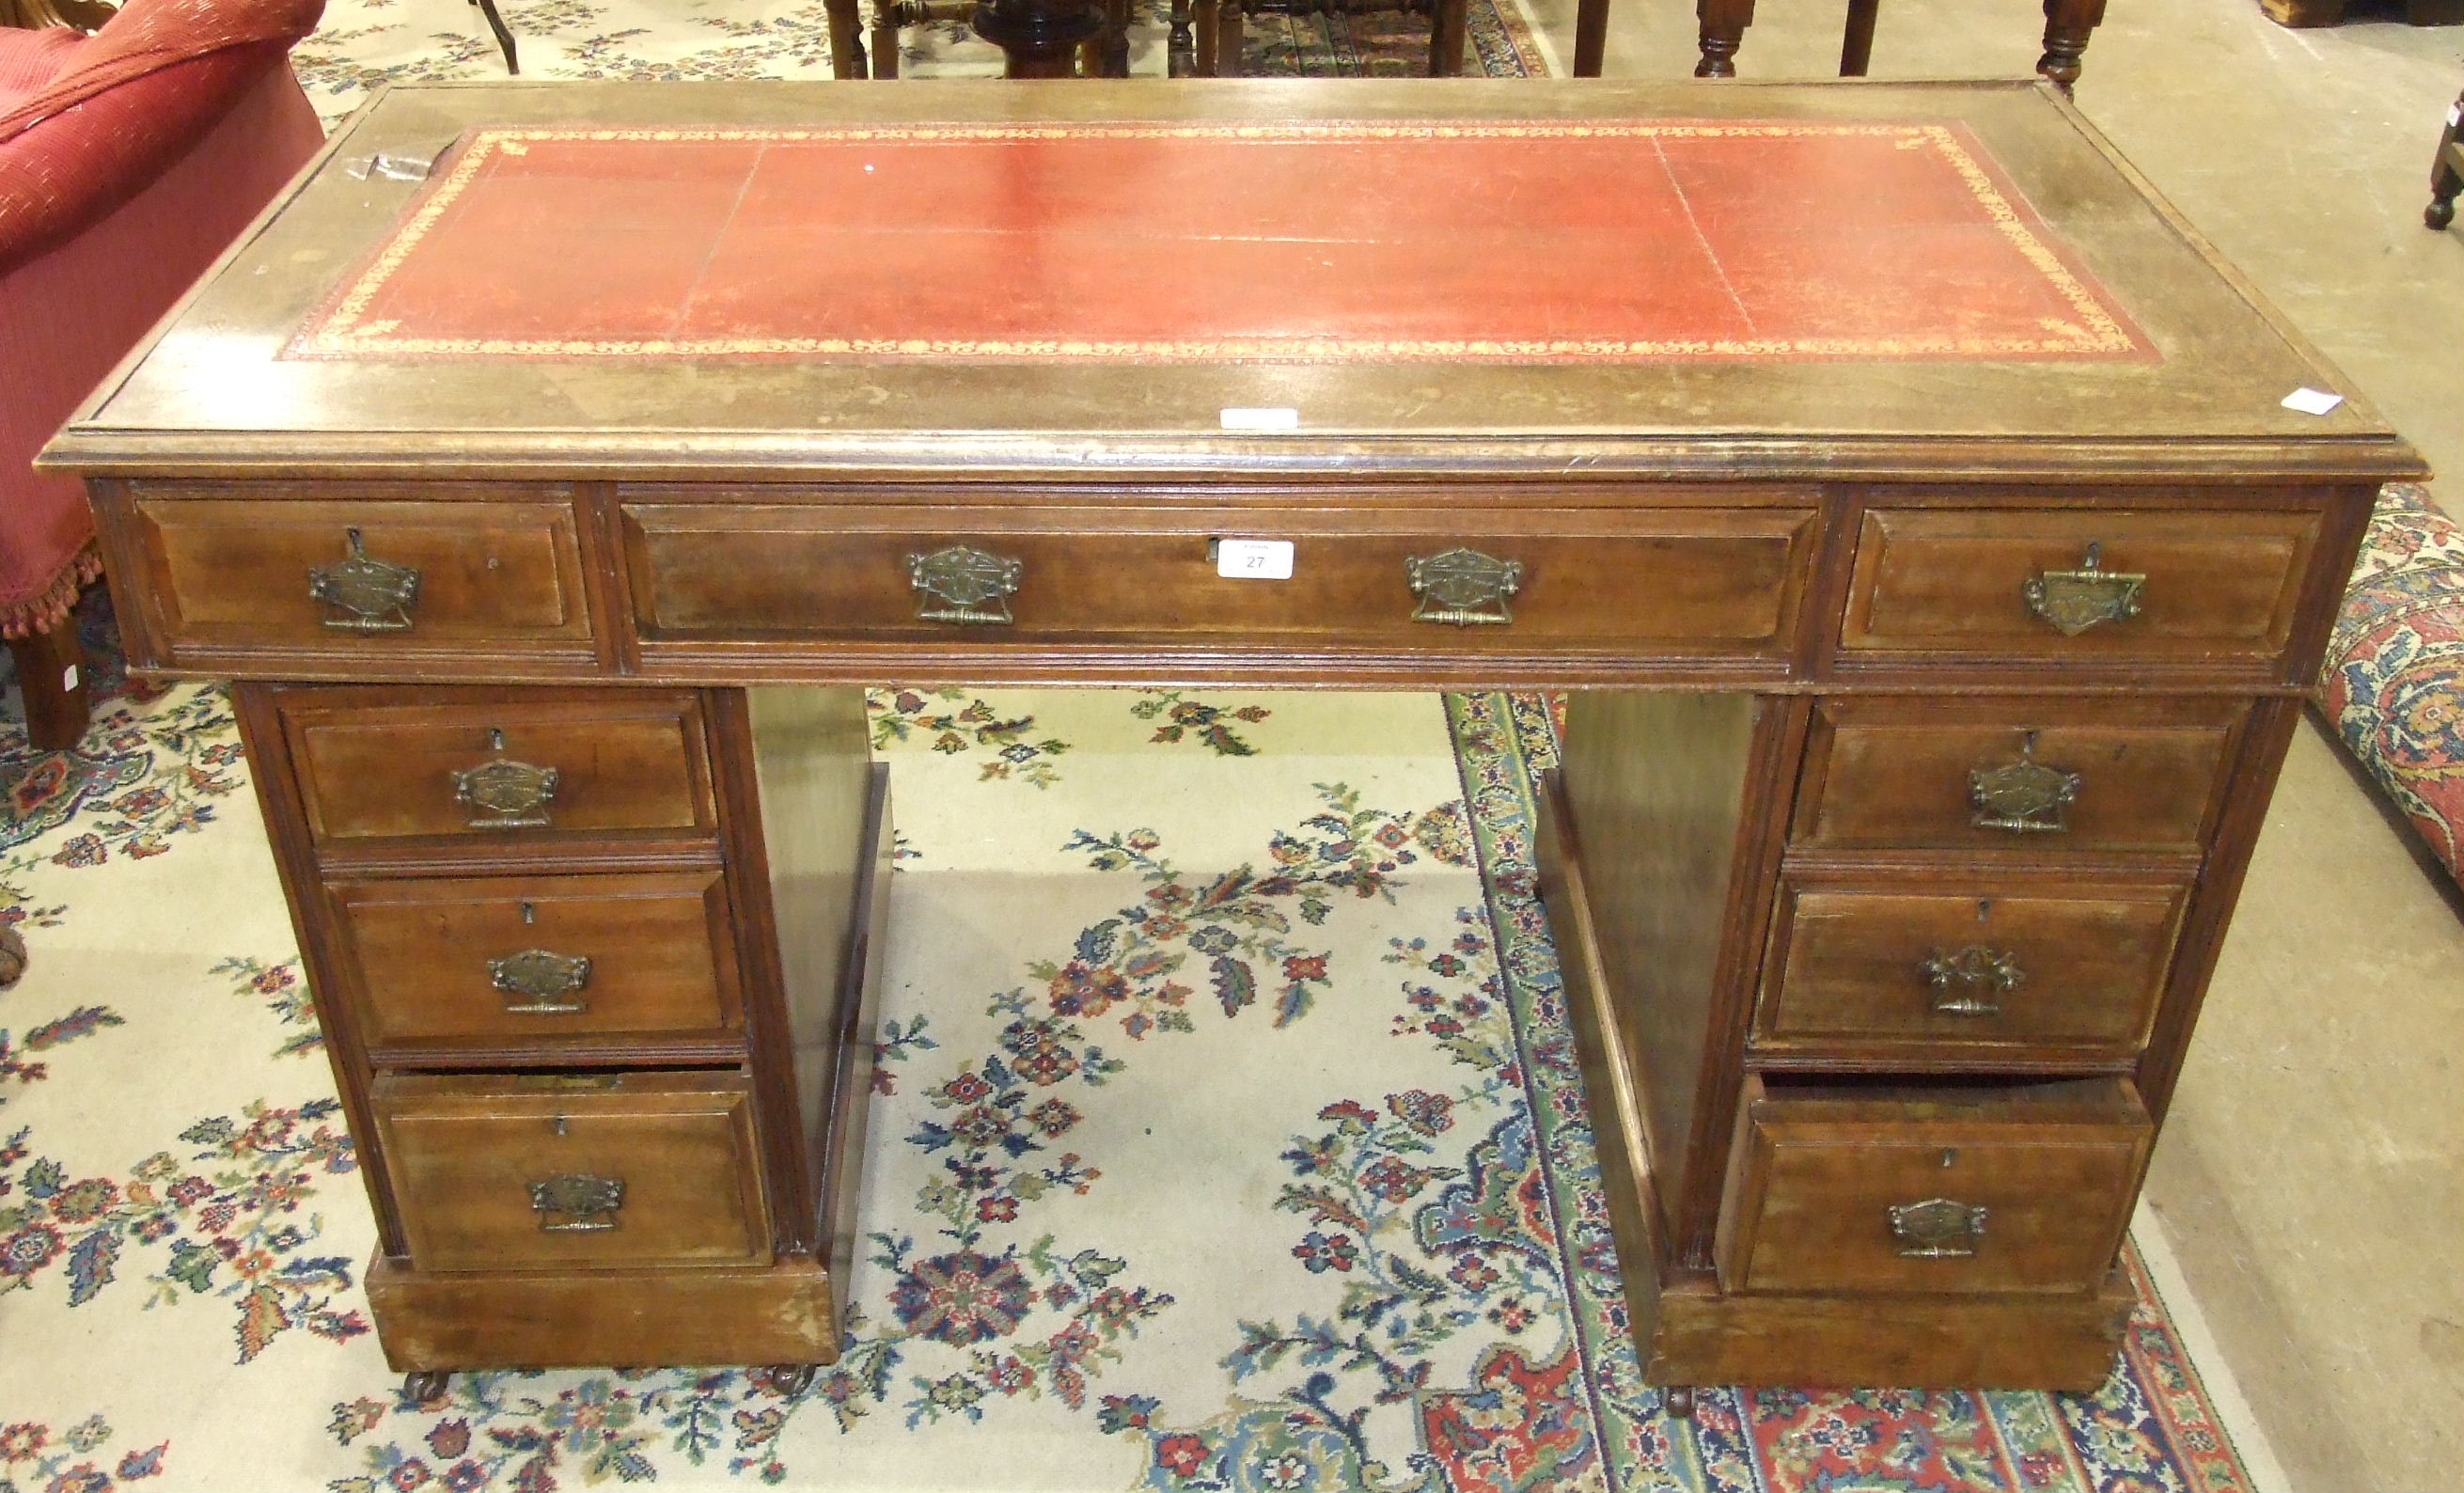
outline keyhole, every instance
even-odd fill
[[[1946,1149],[1942,1154],[1941,1164],[1943,1168],[1948,1169],[1954,1164],[1957,1153],[1955,1149]]]
[[[2038,734],[2037,730],[2031,729],[2022,732],[2021,754],[2024,758],[2032,758],[2037,739]]]
[[[553,1132],[560,1137],[568,1135],[567,1120],[565,1116],[560,1114],[553,1117]],[[1946,1165],[1948,1165],[1947,1153]]]
[[[519,911],[522,923],[526,925],[533,925],[536,921],[535,906],[532,902],[524,901],[519,904]]]
[[[505,735],[501,728],[491,728],[488,733],[489,751],[499,753],[505,751]]]
[[[2082,569],[2093,570],[2100,568],[2101,560],[2101,541],[2091,540],[2086,546]]]
[[[1980,899],[1977,905],[1977,921],[1981,924],[1989,922],[1991,905],[1991,899]]]

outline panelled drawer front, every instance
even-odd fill
[[[1811,558],[1812,507],[1428,514],[1018,508],[956,512],[847,505],[810,508],[625,504],[627,559],[645,639],[804,637],[979,643],[1185,639],[1194,643],[1358,641],[1408,649],[1648,648],[1749,655],[1786,650]],[[1007,612],[1005,626],[925,620],[918,613],[935,607],[912,578],[909,559],[960,546],[1018,563],[1016,591],[979,609]],[[1511,618],[1490,626],[1417,621],[1414,612],[1444,609],[1415,596],[1406,563],[1466,548],[1520,568],[1508,597],[1462,608]],[[1296,546],[1290,580],[1224,579],[1208,548],[1215,537],[1288,539]]]
[[[573,507],[557,489],[512,490],[541,500],[394,501],[361,498],[263,500],[242,497],[148,497],[141,486],[136,507],[166,633],[172,645],[338,649],[370,657],[440,644],[486,650],[586,649],[593,636]]]
[[[416,1267],[437,1271],[764,1263],[771,1258],[747,1081],[736,1073],[651,1073],[614,1077],[383,1076],[372,1090],[389,1170]]]
[[[520,1042],[634,1036],[715,1037],[740,1029],[740,1001],[723,876],[714,870],[674,874],[337,881],[325,889],[346,955],[365,1041],[373,1048],[433,1041]]]
[[[1783,887],[1753,1030],[1757,1049],[1944,1063],[1986,1051],[2022,1059],[2130,1054],[2143,1043],[2162,994],[2188,889],[2180,883],[2081,882],[2065,884],[1933,881],[1877,886],[1811,885],[1793,877]]]
[[[2129,1082],[2108,1080],[1936,1090],[1782,1087],[1749,1079],[1738,1155],[1721,1228],[1719,1262],[1724,1285],[1738,1292],[1850,1291],[1896,1293],[2072,1293],[2092,1290],[2115,1259],[2153,1130]]]
[[[1833,849],[2013,849],[2040,855],[2069,851],[2202,852],[2217,810],[2224,767],[2247,704],[2239,700],[1831,699],[1819,703],[1791,839],[1798,845]]]
[[[2249,664],[2272,658],[2286,648],[2301,588],[2324,518],[2321,511],[2241,510],[2160,511],[2089,508],[1894,509],[1871,509],[1863,518],[1841,644],[1850,653],[1889,650],[1974,653],[2058,661],[2131,660]],[[2067,615],[2072,633],[2031,607],[2031,582],[2060,587],[2062,575],[2085,572],[2092,545],[2096,569],[2108,577],[2143,576],[2131,615],[2093,621],[2094,608]],[[2067,613],[2058,595],[2040,604],[2059,616]]]
[[[284,715],[313,835],[327,843],[415,836],[463,836],[513,841],[616,831],[715,832],[715,823],[701,711],[696,695],[675,692],[627,692],[583,701],[551,699],[371,705],[353,700],[319,705],[312,694],[285,706]]]

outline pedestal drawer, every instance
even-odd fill
[[[1867,512],[1859,538],[1841,645],[1848,651],[1963,652],[2057,661],[2132,660],[2249,664],[2271,659],[2286,648],[2310,558],[2320,538],[2324,510],[2181,510],[2065,508],[1878,509]]]
[[[385,1076],[371,1094],[414,1265],[428,1271],[763,1263],[771,1258],[746,1078],[724,1072],[649,1073],[610,1076]]]
[[[740,1029],[740,1003],[724,877],[716,869],[671,874],[336,881],[326,887],[364,1041],[381,1058],[394,1044],[442,1042],[529,1046],[564,1041],[632,1037],[710,1038]]]
[[[2105,1276],[2118,1251],[2153,1129],[2128,1081],[2107,1079],[1942,1089],[1781,1083],[1749,1077],[1718,1247],[1722,1284],[1734,1292],[1854,1291],[1895,1293],[2086,1293]]]
[[[500,698],[440,691],[404,704],[404,692],[338,690],[300,694],[284,705],[284,715],[311,832],[322,843],[427,836],[539,839],[562,834],[640,831],[715,833],[701,704],[686,692],[559,693],[505,691]]]
[[[1793,845],[1830,849],[2013,849],[2038,855],[2081,851],[2201,853],[2220,805],[2224,767],[2248,704],[2238,699],[1913,699],[1834,697],[1818,704],[1792,835]]]
[[[1803,875],[1785,880],[1755,1018],[1754,1045],[1766,1052],[1799,1051],[1918,1064],[1952,1064],[1991,1052],[2013,1060],[2128,1055],[2144,1041],[2163,989],[2188,888],[2180,882],[2075,881],[2010,877],[1976,881],[1911,876],[1896,883],[1833,882]]]
[[[561,489],[509,489],[507,499],[380,501],[326,487],[330,497],[154,496],[151,485],[139,488],[136,510],[163,636],[174,647],[307,648],[369,658],[444,647],[489,652],[588,648],[593,636],[573,507]]]

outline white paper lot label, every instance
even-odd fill
[[[1294,573],[1294,543],[1287,540],[1223,538],[1220,540],[1217,549],[1217,567],[1219,576],[1230,579],[1288,580]]]

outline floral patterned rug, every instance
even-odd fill
[[[222,691],[128,686],[104,658],[96,727],[77,752],[40,755],[0,727],[0,916],[26,934],[33,964],[0,1014],[0,1489],[92,1492],[151,1479],[179,1489],[547,1490],[619,1482],[715,1488],[1298,1490],[2243,1489],[2253,1484],[2172,1323],[2150,1294],[2115,1376],[2099,1394],[1708,1392],[1694,1421],[1668,1420],[1636,1373],[1551,950],[1530,888],[1530,771],[1553,751],[1545,701],[1495,695],[885,690],[873,696],[873,742],[891,769],[901,832],[853,1331],[846,1357],[795,1395],[766,1372],[726,1368],[458,1374],[441,1401],[407,1403],[380,1359],[359,1287],[373,1235]],[[107,648],[107,611],[89,604],[93,641]]]
[[[826,79],[832,76],[825,11],[821,0],[500,0],[499,11],[516,38],[522,77],[532,79],[712,80],[766,77]],[[293,62],[313,101],[329,122],[360,104],[368,89],[387,81],[492,79],[505,77],[503,60],[475,5],[464,0],[328,0],[321,28],[294,50]],[[1244,26],[1244,77],[1419,76],[1426,70],[1429,22],[1399,11],[1351,16],[1251,15]],[[1536,76],[1551,71],[1527,16],[1514,0],[1469,0],[1467,73],[1494,77]],[[999,77],[1002,55],[957,21],[908,28],[902,33],[901,77]],[[1134,77],[1164,73],[1169,0],[1135,0],[1130,69]]]

